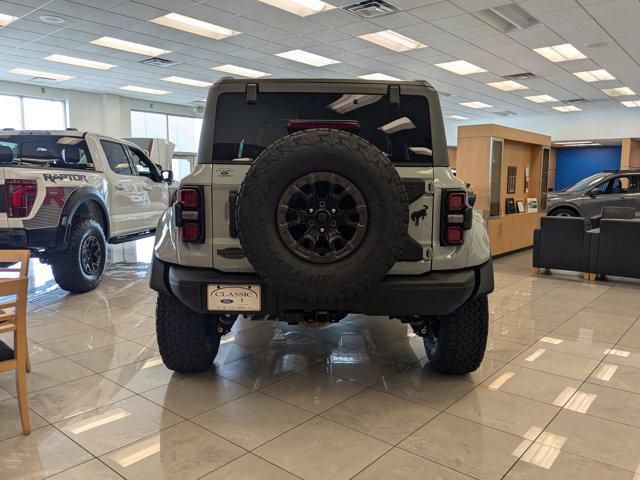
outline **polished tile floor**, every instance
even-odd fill
[[[338,324],[316,329],[240,319],[224,339],[214,369],[199,375],[180,375],[167,370],[160,361],[154,336],[154,294],[146,284],[151,242],[147,240],[112,249],[113,263],[100,289],[84,295],[67,295],[56,287],[47,268],[34,261],[28,324],[33,371],[28,377],[32,435],[21,435],[12,373],[0,375],[0,480],[9,479],[240,479],[563,479],[640,479],[640,282],[620,279],[585,284],[578,275],[558,272],[531,277],[530,251],[496,260],[496,292],[490,296],[491,322],[485,362],[474,374],[456,377],[437,375],[430,370],[422,342],[398,321],[353,315]]]

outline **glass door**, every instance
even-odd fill
[[[502,169],[504,150],[504,140],[499,138],[491,138],[490,155],[489,196],[488,200],[489,208],[489,217],[499,217],[501,214],[501,191]]]

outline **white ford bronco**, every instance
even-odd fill
[[[50,264],[56,281],[62,289],[78,293],[93,290],[102,280],[106,258],[106,243],[117,243],[153,235],[160,216],[169,207],[172,176],[171,171],[161,171],[138,146],[133,143],[96,134],[70,130],[61,131],[24,131],[6,130],[0,131],[0,249],[21,248],[29,249],[44,262]]]
[[[493,272],[487,230],[482,216],[468,205],[465,183],[453,176],[449,163],[442,115],[437,92],[424,81],[390,82],[356,80],[222,79],[209,90],[197,165],[192,174],[182,180],[175,205],[164,213],[157,227],[150,286],[159,292],[156,312],[158,346],[166,367],[181,372],[201,371],[211,366],[221,341],[239,314],[256,319],[274,318],[290,323],[337,322],[352,312],[394,318],[411,325],[415,333],[423,338],[431,366],[442,373],[466,373],[476,370],[483,359],[488,329],[487,294],[493,290]]]

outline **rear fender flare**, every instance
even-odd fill
[[[88,201],[92,201],[97,203],[105,219],[104,226],[104,233],[106,238],[109,238],[110,228],[109,223],[108,208],[98,190],[92,187],[85,186],[74,190],[67,200],[62,210],[60,220],[60,227],[56,244],[59,248],[63,248],[67,245],[69,236],[71,231],[71,221],[79,208]]]

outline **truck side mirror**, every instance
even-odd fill
[[[170,170],[163,170],[161,171],[163,180],[167,183],[172,183],[173,181],[173,172]]]

